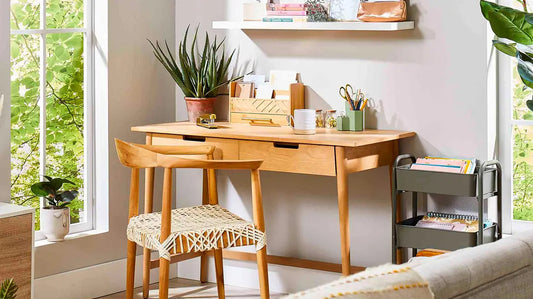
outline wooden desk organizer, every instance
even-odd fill
[[[273,95],[288,95],[289,99],[286,100],[276,99],[239,98],[234,96],[237,82],[230,82],[229,112],[229,121],[232,123],[249,123],[254,120],[271,122],[280,125],[287,125],[287,115],[294,115],[294,109],[304,109],[304,84],[298,83],[291,84],[290,90],[275,90]]]

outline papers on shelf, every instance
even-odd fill
[[[477,217],[468,215],[454,214],[441,213],[433,212],[428,212],[422,219],[417,222],[415,226],[418,227],[430,228],[446,230],[450,230],[468,232],[474,232],[478,231],[478,221]]]
[[[261,85],[257,86],[256,93],[256,98],[259,99],[271,99],[273,94],[274,89],[273,89],[272,85],[268,82],[266,82]]]
[[[415,163],[411,165],[411,169],[419,170],[436,171],[454,173],[473,174],[475,171],[476,163],[476,159],[469,160],[467,159],[441,158],[442,157],[427,157],[423,158],[418,158]]]
[[[297,77],[298,73],[295,71],[273,70],[270,73],[270,83],[274,90],[290,90],[290,85],[293,83],[297,83]]]
[[[245,75],[243,78],[243,82],[246,83],[255,83],[253,84],[257,87],[265,83],[266,76],[264,75]]]
[[[251,93],[250,98],[254,98],[254,94],[256,99],[272,99],[273,97],[278,100],[290,100],[290,94],[291,84],[298,83],[298,72],[294,71],[274,70],[270,72],[269,77],[270,81],[266,82],[266,75],[245,75],[243,78],[241,83],[237,83],[235,94],[236,97],[247,94],[247,85],[251,85],[255,88],[255,92]]]

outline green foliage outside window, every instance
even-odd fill
[[[46,35],[46,140],[46,175],[56,177],[67,177],[80,188],[80,196],[70,204],[72,224],[79,222],[85,196],[83,176],[85,167],[84,152],[84,37],[84,33],[55,33]],[[31,193],[30,185],[43,179],[39,176],[40,126],[40,34],[11,34],[11,41],[11,198],[14,203],[39,208],[40,199]],[[78,28],[83,26],[84,0],[46,0],[46,28]],[[11,26],[12,30],[25,29],[38,29],[40,25],[40,1],[30,0],[11,0]],[[39,209],[36,209],[36,229],[39,230]]]
[[[515,125],[513,128],[513,218],[517,220],[524,220],[533,221],[533,126],[521,125]],[[513,76],[513,119],[518,120],[533,120],[533,112],[528,109],[525,102],[533,97],[533,90],[524,88],[519,75],[515,68]]]

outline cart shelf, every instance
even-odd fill
[[[417,248],[431,248],[447,250],[454,250],[478,245],[494,241],[501,238],[502,209],[501,186],[501,167],[499,162],[495,160],[485,162],[476,168],[474,174],[461,174],[409,169],[412,163],[417,159],[411,154],[397,156],[393,170],[392,202],[393,210],[392,217],[393,221],[392,236],[392,261],[398,263],[396,251],[401,248],[412,248],[414,257]],[[424,216],[417,216],[417,192],[468,197],[475,197],[478,202],[478,215],[479,227],[477,232],[465,232],[442,230],[432,228],[416,227],[416,223]],[[403,192],[411,192],[412,206],[412,218],[398,222],[396,218],[396,210],[398,195]],[[484,200],[497,196],[497,206],[498,222],[483,228]],[[405,160],[410,160],[410,164],[399,165]]]

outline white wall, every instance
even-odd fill
[[[99,22],[97,26],[101,27],[108,23],[108,33],[97,37],[97,61],[108,66],[108,94],[97,93],[96,104],[107,108],[107,118],[103,123],[108,122],[109,194],[103,194],[109,198],[109,232],[36,248],[35,274],[37,278],[126,258],[126,231],[128,207],[129,181],[130,171],[119,163],[114,146],[114,138],[144,143],[144,135],[130,132],[130,126],[158,122],[168,122],[174,119],[174,88],[170,78],[153,56],[150,46],[146,39],[167,39],[173,45],[174,31],[174,1],[115,0],[111,1],[96,0]],[[102,74],[96,73],[97,83]],[[96,126],[102,127],[102,120]],[[68,280],[63,287],[69,287]],[[96,134],[106,134],[98,130]],[[103,152],[98,147],[97,152]]]
[[[446,0],[410,0],[409,18],[416,21],[416,29],[402,32],[343,32],[235,31],[209,30],[228,37],[226,48],[240,47],[241,61],[254,60],[258,74],[266,74],[272,69],[288,69],[300,71],[303,82],[307,85],[307,107],[342,109],[344,104],[337,95],[339,86],[350,83],[357,88],[363,88],[375,102],[368,119],[367,126],[382,129],[413,130],[418,136],[400,143],[400,152],[405,153],[487,158],[487,129],[486,79],[487,57],[486,45],[487,31],[476,1]],[[262,177],[269,253],[340,263],[336,186],[334,178],[263,172]],[[351,201],[351,261],[353,265],[369,266],[390,262],[391,226],[388,169],[379,169],[350,175]],[[176,3],[176,34],[180,40],[186,25],[200,23],[203,29],[209,29],[213,20],[240,20],[239,0],[215,1],[199,0]],[[249,181],[246,174],[221,172],[219,178],[222,204],[242,215],[251,215]],[[178,177],[179,204],[188,204],[192,188],[198,189],[199,175],[188,172]],[[177,94],[178,117],[185,120],[185,107],[181,93]],[[447,203],[449,199],[439,199],[434,205],[446,211],[455,211]],[[189,265],[179,268],[180,276],[192,275],[197,269]],[[314,272],[307,283],[311,286],[325,279],[323,275]],[[292,291],[304,287],[280,283],[272,287]],[[474,200],[463,203],[455,202],[461,211],[475,207]],[[238,265],[229,269],[229,277],[245,269]]]
[[[3,107],[0,107],[0,191],[0,202],[10,202],[10,126],[10,64],[9,21],[9,1],[0,1],[0,98],[3,93],[4,95],[4,100]]]

